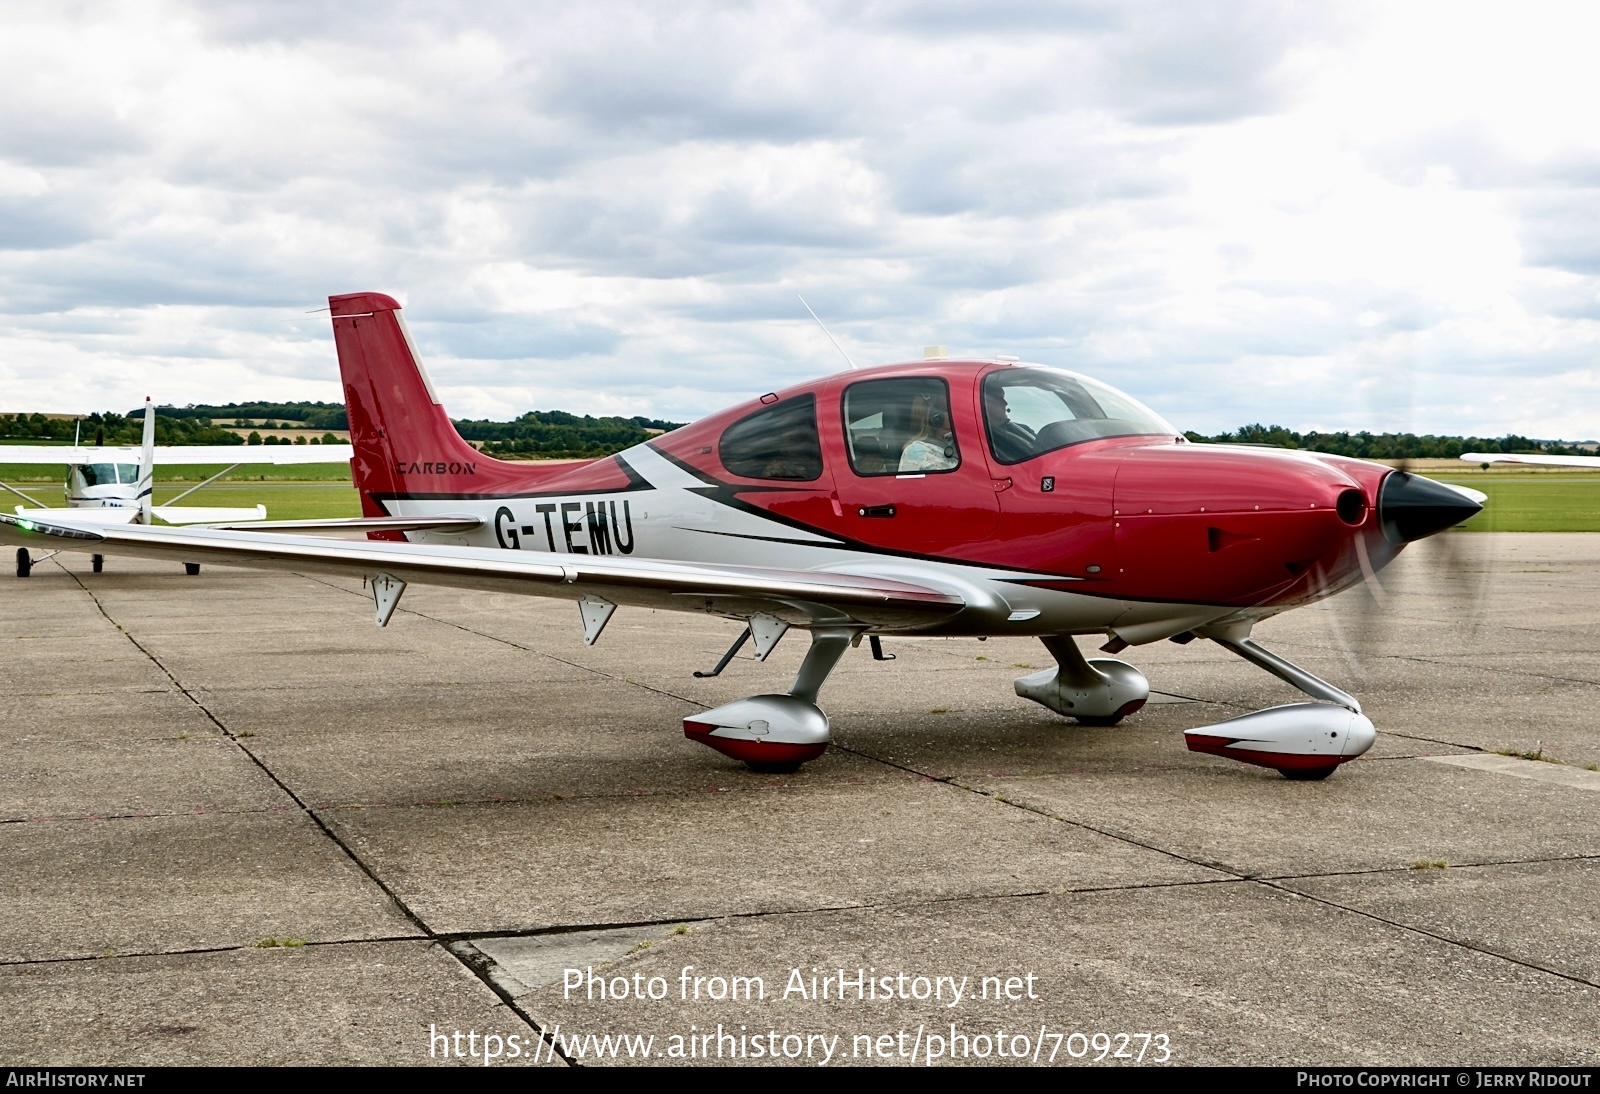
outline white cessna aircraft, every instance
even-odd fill
[[[154,410],[150,398],[145,401],[142,446],[0,446],[0,464],[67,466],[66,508],[47,507],[17,488],[0,481],[0,487],[32,504],[15,508],[20,517],[90,527],[153,524],[156,519],[168,524],[209,524],[261,521],[267,516],[264,504],[248,508],[183,506],[174,504],[246,464],[283,465],[348,462],[354,453],[351,445],[185,446],[155,446],[154,441]],[[225,469],[160,506],[152,504],[154,467],[161,466],[228,464]],[[28,577],[35,561],[26,547],[17,549],[17,576]],[[93,569],[98,573],[103,567],[103,555],[93,555]],[[185,566],[189,573],[198,573],[198,563]]]
[[[1463,461],[1477,463],[1502,463],[1559,466],[1565,466],[1592,469],[1600,469],[1600,456],[1574,456],[1492,453],[1464,453],[1459,458]]]

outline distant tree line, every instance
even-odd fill
[[[224,405],[191,405],[184,407],[157,407],[158,413],[178,418],[194,418],[236,421],[243,419],[284,420],[285,427],[329,430],[348,430],[348,421],[344,405],[340,403],[308,402],[266,402],[232,403]]]
[[[491,455],[513,458],[589,458],[608,455],[647,440],[652,435],[677,428],[681,423],[645,417],[596,417],[557,411],[532,411],[508,422],[463,419],[453,422],[461,435]],[[262,437],[261,430],[295,429],[346,430],[349,424],[343,405],[320,402],[251,402],[157,408],[156,429],[159,444],[306,444],[306,438]],[[71,441],[80,420],[83,442],[91,445],[99,435],[107,445],[138,444],[142,435],[143,408],[126,414],[94,414],[78,420],[46,417],[40,414],[0,416],[0,438]],[[340,443],[331,431],[311,438],[308,443]],[[252,430],[245,438],[222,427]]]
[[[1247,444],[1296,449],[1370,459],[1455,458],[1466,452],[1505,453],[1538,453],[1554,455],[1590,455],[1588,450],[1555,442],[1542,442],[1518,435],[1493,438],[1444,436],[1391,433],[1375,434],[1368,431],[1327,433],[1314,431],[1302,434],[1278,425],[1251,424],[1234,431],[1207,436],[1190,431],[1185,434],[1189,440],[1200,443]]]
[[[79,419],[63,418],[47,418],[41,414],[0,415],[0,438],[71,442],[76,435],[84,445],[139,445],[142,439],[144,413],[141,409],[127,415],[112,413],[95,413]],[[162,445],[244,445],[247,439],[214,424],[205,417],[172,417],[163,412],[156,415],[155,442]]]
[[[531,411],[510,422],[479,420],[455,420],[454,425],[466,440],[482,443],[482,451],[495,456],[558,458],[589,458],[611,454],[645,441],[654,435],[677,428],[681,424],[638,416],[628,418],[580,416],[560,411]]]

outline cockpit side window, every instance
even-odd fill
[[[823,465],[817,422],[815,396],[809,393],[771,405],[736,422],[723,431],[718,448],[721,463],[731,473],[748,478],[811,482],[822,475]]]
[[[122,484],[136,484],[139,480],[139,464],[116,464],[117,481]]]
[[[960,456],[951,421],[948,384],[936,377],[911,377],[859,382],[846,387],[843,398],[843,418],[851,467],[858,476],[940,473],[958,469]]]
[[[1089,440],[1108,437],[1173,434],[1172,426],[1130,397],[1107,386],[1073,374],[1052,369],[1023,367],[996,370],[985,377],[982,387],[985,424],[995,459],[1002,464],[1015,464],[1053,450]]]

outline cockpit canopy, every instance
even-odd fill
[[[985,376],[982,386],[984,418],[994,456],[1002,464],[1014,464],[1079,442],[1110,437],[1153,435],[1177,435],[1170,423],[1124,393],[1080,375],[1047,367],[1027,366],[999,369]]]

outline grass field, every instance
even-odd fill
[[[269,520],[286,520],[361,516],[359,495],[347,481],[343,483],[319,481],[301,482],[269,481],[234,485],[220,483],[209,486],[184,500],[180,505],[243,507],[265,504]],[[182,491],[180,487],[155,490],[154,503],[163,504]]]
[[[1561,473],[1545,473],[1466,475],[1430,475],[1440,481],[1469,487],[1490,495],[1483,512],[1462,526],[1463,531],[1584,531],[1600,531],[1600,473],[1587,472]]]
[[[360,516],[360,501],[350,482],[350,471],[347,462],[278,467],[264,465],[242,468],[185,499],[181,505],[244,507],[266,504],[269,519],[278,520]],[[0,482],[13,484],[47,507],[64,506],[64,468],[45,465],[0,465]],[[162,505],[192,486],[223,470],[228,465],[157,468],[154,502]],[[7,512],[23,501],[6,491],[0,503]]]
[[[345,481],[327,480],[293,481],[276,479],[235,483],[227,480],[205,487],[178,504],[186,505],[247,508],[259,504],[267,505],[268,519],[277,520],[361,516],[358,495],[348,481],[348,469],[345,469]],[[62,485],[54,479],[43,482],[19,482],[13,479],[22,490],[47,507],[58,507],[65,504]],[[189,487],[181,484],[156,487],[153,500],[155,504],[166,504]],[[0,501],[0,508],[7,512],[24,502],[8,491]]]

